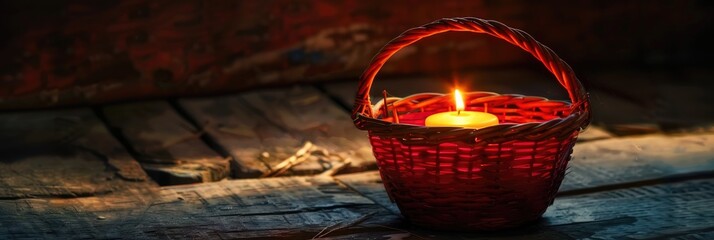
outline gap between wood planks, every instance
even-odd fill
[[[143,101],[139,102],[97,106],[92,108],[93,112],[100,120],[111,136],[118,140],[135,160],[141,163],[144,172],[160,185],[174,185],[214,181],[219,178],[224,178],[230,163],[225,156],[221,156],[219,152],[209,146],[208,142],[202,139],[206,134],[187,118],[180,115],[178,110],[173,108],[168,101]],[[154,116],[144,116],[139,114],[142,109],[156,112],[147,112],[158,117],[163,115],[176,116],[178,122],[182,122],[186,127],[196,129],[189,137],[182,132],[176,132],[181,138],[155,145],[139,135],[135,134],[133,130],[144,128],[145,133],[160,133],[161,129],[150,129]],[[195,166],[200,163],[187,161],[183,158],[188,155],[195,158],[195,154],[187,152],[180,152],[176,155],[172,155],[170,148],[190,141],[203,146],[196,153],[202,156],[204,160],[211,160],[223,158],[223,161],[212,162],[219,165],[203,165],[199,168],[179,169],[183,166]],[[172,127],[176,122],[171,122],[172,117],[168,117],[167,121],[162,123]],[[162,151],[167,151],[167,156],[156,155]],[[171,140],[168,134],[163,140]]]
[[[190,124],[199,131],[203,133],[200,137],[201,141],[214,151],[219,154],[224,158],[232,158],[228,151],[222,147],[218,143],[210,134],[205,134],[205,126],[202,125],[195,119],[184,109],[178,103],[176,99],[172,98],[166,100],[174,111],[182,118]],[[231,173],[231,178],[235,177]],[[230,161],[231,164],[234,164],[233,161]]]
[[[561,191],[557,193],[556,197],[563,197],[580,195],[624,189],[663,184],[705,179],[714,178],[714,170],[710,171],[704,171],[674,174],[657,178],[628,182],[619,183],[585,188]]]
[[[102,106],[92,106],[91,109],[94,114],[100,121],[107,130],[126,150],[135,160],[140,159],[141,156],[130,143],[128,139],[122,134],[121,134],[120,130],[112,126],[106,116],[102,110]]]
[[[135,159],[141,159],[142,155],[135,147],[130,140],[123,134],[121,129],[113,127],[110,120],[103,110],[106,105],[91,107],[92,111],[102,123],[112,136],[122,144]],[[164,100],[177,115],[200,132],[205,131],[206,126],[201,124],[183,107],[179,104],[177,99],[173,98],[169,98]],[[231,156],[228,150],[221,146],[215,138],[210,134],[200,134],[197,138],[211,149],[225,158]],[[317,84],[311,85],[317,90],[318,94],[322,94],[329,102],[348,113],[347,107],[334,96],[330,95],[326,90]],[[331,176],[350,163],[345,163],[336,167],[338,169],[329,170],[321,174],[316,174],[316,176]],[[251,104],[246,103],[244,106],[248,107],[252,112],[265,118],[269,117],[257,109]],[[273,124],[285,132],[291,133],[288,129],[284,129],[280,124]],[[231,174],[231,179],[237,177]],[[232,160],[230,164],[236,164]],[[146,172],[148,170],[142,169]]]

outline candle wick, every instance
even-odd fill
[[[460,115],[461,110],[457,110],[457,115]]]

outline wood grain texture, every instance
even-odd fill
[[[714,196],[714,180],[709,179],[662,185],[648,186],[557,199],[555,204],[546,212],[545,217],[549,225],[560,225],[591,222],[607,223],[607,228],[594,232],[588,232],[581,230],[579,238],[587,237],[594,238],[605,237],[614,239],[633,238],[653,238],[665,236],[671,238],[680,235],[686,235],[698,232],[711,232],[711,228],[714,224],[714,209],[711,204],[711,200]],[[569,229],[576,230],[572,225]]]
[[[123,147],[106,129],[89,109],[70,109],[65,110],[11,113],[0,114],[0,194],[0,198],[60,197],[88,196],[107,193],[127,188],[138,188],[152,185],[138,163],[127,152]]]
[[[308,239],[324,228],[335,223],[352,221],[368,214],[372,216],[364,223],[390,225],[398,219],[369,200],[338,185],[329,178],[290,177],[253,180],[238,180],[192,185],[173,186],[151,191],[130,190],[122,193],[98,197],[56,199],[0,200],[0,212],[4,217],[0,219],[0,238],[129,238],[133,239],[162,238],[274,238],[278,237]]]
[[[347,113],[328,97],[313,87],[305,86],[297,86],[287,89],[264,90],[246,93],[241,95],[247,102],[265,116],[268,120],[286,130],[294,136],[299,136],[332,153],[341,155],[342,159],[350,159],[351,163],[346,172],[362,171],[377,168],[366,133],[355,128]]]
[[[81,198],[0,200],[0,237],[7,238],[135,238],[268,238],[308,239],[327,227],[351,222],[375,213],[364,222],[326,235],[332,239],[388,238],[393,237],[408,239],[617,239],[682,238],[705,239],[712,234],[714,214],[710,199],[714,199],[714,179],[706,179],[600,191],[558,198],[540,222],[523,228],[499,233],[477,234],[435,232],[411,226],[398,218],[398,211],[386,196],[376,171],[337,176],[340,183],[358,192],[353,192],[325,177],[294,177],[227,181],[195,185],[176,186],[159,189],[131,189],[105,195]],[[631,137],[579,143],[583,149],[601,149],[591,152],[592,164],[602,161],[602,168],[596,172],[646,168],[657,165],[662,170],[665,163],[681,172],[698,170],[712,162],[709,141],[711,135],[704,135]],[[588,181],[566,182],[563,186],[578,189],[617,184],[623,181],[638,181],[606,174],[591,176],[596,180]],[[641,151],[649,152],[641,161],[616,157],[628,156],[634,142]],[[658,175],[634,175],[642,177],[668,177],[674,172],[660,171]],[[602,149],[606,146],[620,153],[604,154]],[[643,161],[657,164],[642,165]],[[575,153],[582,154],[589,152],[584,150]]]
[[[209,98],[183,99],[179,101],[180,106],[198,123],[202,126],[207,135],[229,154],[231,155],[234,161],[232,173],[235,178],[248,178],[259,177],[268,172],[274,167],[284,160],[295,154],[296,152],[306,141],[298,136],[294,136],[269,121],[240,97],[235,95]],[[306,174],[317,174],[327,169],[315,161],[306,161],[290,169],[288,173],[293,175]]]
[[[637,137],[616,138],[576,144],[574,148],[573,158],[569,164],[570,168],[560,191],[565,191],[611,184],[641,181],[660,178],[678,174],[684,174],[696,172],[714,172],[714,133],[676,136],[660,135],[649,135]]]
[[[147,173],[161,185],[169,185],[217,181],[228,177],[230,173],[230,161],[209,148],[201,139],[202,133],[175,112],[167,102],[155,101],[106,106],[101,109],[111,127],[116,128],[128,142]]]
[[[243,178],[260,176],[275,170],[285,160],[294,155],[308,142],[314,145],[309,156],[301,163],[290,168],[287,175],[300,175],[320,173],[346,161],[351,163],[341,172],[350,172],[376,169],[376,165],[365,133],[354,128],[347,113],[319,91],[311,87],[297,87],[293,88],[257,91],[237,95],[214,98],[192,99],[179,100],[181,106],[198,122],[203,125],[206,132],[235,159],[237,167],[234,172],[237,177]]]
[[[710,94],[714,85],[710,84],[712,74],[711,70],[699,70],[695,68],[687,68],[676,72],[666,69],[654,69],[650,71],[638,71],[630,69],[621,71],[600,71],[592,70],[586,74],[590,75],[591,89],[591,95],[593,111],[600,113],[602,121],[624,126],[613,126],[611,130],[619,135],[629,135],[644,131],[670,131],[674,129],[711,123],[714,119],[714,112],[711,107],[711,102],[714,102],[714,95]],[[627,125],[647,125],[655,125],[650,129],[635,129],[627,128]]]
[[[493,233],[434,232],[423,228],[413,227],[368,199],[337,185],[328,177],[289,177],[254,180],[235,180],[195,185],[172,186],[151,191],[133,190],[104,196],[66,199],[38,199],[0,200],[0,227],[0,237],[12,239],[17,238],[175,238],[308,239],[330,226],[345,224],[367,217],[365,221],[328,234],[329,239],[351,239],[401,237],[408,239],[620,239],[627,238],[636,239],[688,237],[692,238],[711,236],[714,211],[710,201],[714,196],[714,179],[697,180],[588,194],[557,199],[540,222],[518,229]]]
[[[367,172],[348,174],[337,176],[335,177],[336,181],[342,183],[384,207],[396,214],[400,214],[400,211],[387,194],[382,182],[379,171],[367,171]]]

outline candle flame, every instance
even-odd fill
[[[462,95],[458,89],[456,89],[454,93],[455,101],[455,106],[457,111],[459,112],[463,110],[464,110],[465,106]]]

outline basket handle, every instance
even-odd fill
[[[527,33],[521,30],[509,27],[499,22],[471,17],[463,18],[444,18],[406,31],[386,44],[372,60],[368,67],[361,76],[355,102],[352,113],[352,118],[356,123],[359,115],[374,117],[372,111],[369,95],[375,76],[390,57],[403,48],[426,37],[445,32],[454,31],[462,31],[488,34],[519,47],[532,55],[541,62],[555,77],[558,81],[567,91],[575,111],[585,114],[589,120],[589,99],[582,85],[569,65],[557,56],[551,49],[535,40]]]

